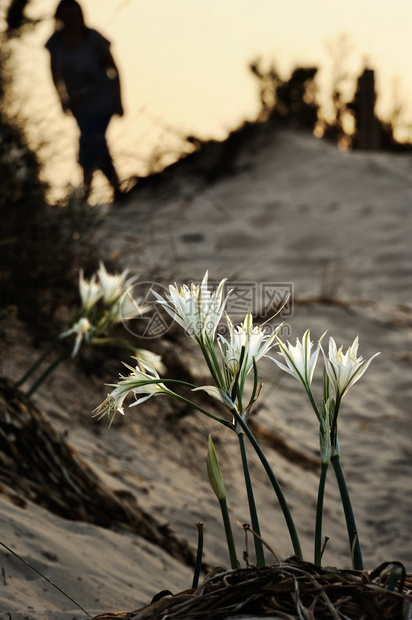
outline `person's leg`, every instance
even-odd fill
[[[115,199],[121,197],[122,193],[120,189],[119,177],[115,168],[113,162],[106,140],[106,135],[107,128],[111,119],[111,116],[105,115],[100,115],[96,120],[96,128],[99,135],[98,141],[99,149],[99,162],[97,166],[108,180],[113,189]]]
[[[105,175],[113,189],[115,199],[120,198],[122,194],[120,188],[119,179],[109,151],[105,135],[111,116],[107,114],[97,112],[89,112],[77,119],[80,130],[79,153],[79,162],[83,169],[84,183],[84,193],[86,200],[90,192],[92,179],[94,170],[99,169]]]
[[[93,176],[96,165],[96,150],[94,145],[95,141],[95,135],[96,131],[94,125],[94,116],[91,112],[76,117],[80,132],[79,141],[79,147],[78,160],[83,172],[83,197],[86,201],[90,195]]]
[[[100,169],[104,175],[105,175],[113,189],[115,199],[120,197],[122,193],[120,189],[119,179],[111,157],[108,149],[104,158],[100,165]]]
[[[88,200],[90,194],[93,175],[93,169],[91,168],[83,168],[83,196],[84,200]]]

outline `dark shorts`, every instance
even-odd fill
[[[79,163],[83,168],[90,169],[99,169],[110,161],[111,159],[106,140],[105,134],[111,118],[111,114],[94,112],[87,112],[76,118],[80,130],[79,149]]]

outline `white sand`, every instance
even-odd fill
[[[411,341],[412,307],[411,211],[412,193],[410,156],[340,152],[330,144],[306,134],[286,131],[258,136],[243,152],[237,164],[237,173],[205,189],[186,171],[172,189],[142,191],[130,202],[111,212],[95,235],[103,259],[111,255],[145,281],[156,273],[163,284],[201,279],[207,268],[213,281],[224,277],[243,282],[294,283],[294,315],[287,319],[293,339],[309,327],[315,340],[327,329],[345,349],[359,333],[361,354],[366,357],[382,352],[358,384],[347,394],[341,407],[340,430],[342,460],[356,514],[366,567],[373,568],[385,560],[400,560],[412,571],[411,519],[412,515],[411,469]],[[103,399],[107,389],[95,378],[89,380],[71,360],[61,366],[36,395],[34,401],[49,414],[58,428],[69,432],[69,440],[111,488],[132,491],[140,505],[196,546],[195,520],[205,522],[205,559],[212,564],[228,566],[219,510],[207,483],[204,463],[208,431],[213,433],[227,483],[232,520],[249,521],[235,438],[197,413],[171,428],[153,404],[128,411],[124,421],[108,431],[104,422],[90,421],[91,410]],[[66,521],[29,502],[23,510],[0,493],[0,538],[76,599],[89,613],[138,608],[164,587],[174,592],[190,587],[192,572],[164,552],[138,537],[80,523]],[[311,454],[317,455],[317,423],[298,381],[277,370],[272,362],[266,361],[260,366],[264,381],[257,423],[283,434],[291,444]],[[1,548],[0,563],[5,578],[0,577],[0,620],[84,618],[83,613]],[[295,518],[307,560],[311,560],[318,475],[268,450],[268,456],[281,482]],[[251,452],[251,465],[263,536],[282,557],[293,552],[281,515],[261,467]],[[350,566],[344,522],[332,470],[327,484],[324,532],[330,538],[325,555],[325,563],[345,568]],[[3,374],[15,380],[36,356],[20,323],[9,320],[3,329],[1,346]],[[304,304],[302,300],[334,285],[342,269],[345,277],[335,296],[349,305]],[[243,549],[243,532],[236,532],[240,557]],[[121,369],[114,364],[112,381]],[[326,266],[330,276],[322,278]]]

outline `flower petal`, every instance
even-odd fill
[[[169,294],[164,298],[155,291],[152,291],[157,300],[164,308],[173,319],[185,329],[191,337],[203,344],[213,341],[217,327],[221,318],[223,311],[230,293],[223,299],[223,290],[226,279],[222,280],[216,290],[211,293],[208,289],[208,273],[207,271],[201,283],[197,285],[191,284],[190,289],[186,284],[179,288],[175,285],[169,285]]]
[[[335,392],[335,399],[341,399],[346,394],[350,387],[360,379],[369,366],[371,362],[379,353],[374,354],[367,362],[361,356],[357,357],[359,341],[357,336],[352,344],[348,349],[346,353],[343,352],[343,347],[337,348],[336,344],[332,336],[329,340],[329,352],[327,357],[322,348],[325,364],[325,369],[329,379],[331,386]]]

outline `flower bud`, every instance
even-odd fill
[[[211,435],[209,435],[208,445],[207,466],[207,471],[209,480],[213,490],[217,497],[220,502],[226,500],[226,491],[216,451],[214,445],[212,441]]]

